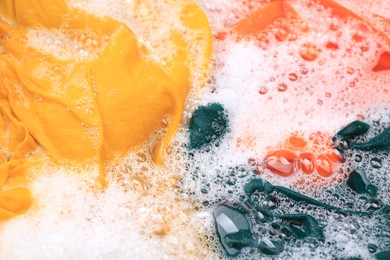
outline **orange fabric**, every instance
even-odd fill
[[[343,6],[332,0],[320,0],[318,1],[328,7],[332,8],[334,11],[346,16],[349,16],[358,20],[364,21],[364,19],[359,16],[352,11],[348,9]]]
[[[0,191],[0,220],[5,220],[9,218],[13,217],[26,212],[30,206],[32,201],[31,195],[28,189],[22,188],[18,188],[8,191]]]
[[[376,65],[373,69],[373,71],[379,71],[390,70],[390,52],[385,51],[385,52],[382,53]]]
[[[300,133],[293,133],[276,147],[269,152],[265,157],[263,161],[266,168],[273,174],[284,177],[288,177],[295,174],[298,177],[295,184],[298,185],[304,185],[307,175],[314,174],[314,178],[320,182],[310,184],[313,188],[320,187],[325,184],[329,184],[337,180],[335,177],[338,164],[342,162],[343,158],[341,154],[336,150],[332,144],[331,138],[328,134],[320,132],[311,133],[307,141]],[[263,174],[262,165],[252,161],[248,161],[256,170],[257,174]],[[304,174],[299,174],[300,171]]]
[[[21,124],[12,112],[7,99],[7,95],[0,80],[1,93],[0,91],[0,178],[0,220],[4,220],[22,213],[26,212],[32,201],[30,191],[22,186],[27,182],[25,175],[28,170],[34,163],[27,159],[30,155],[30,153],[36,151],[37,145],[25,126]]]
[[[294,173],[294,165],[296,158],[297,160],[297,156],[294,152],[287,150],[276,150],[266,155],[264,159],[265,163],[265,166],[273,173],[284,177],[288,177]]]
[[[294,9],[284,1],[276,1],[246,17],[230,27],[231,31],[242,37],[249,36],[260,32],[279,18],[293,18],[298,19],[299,17]],[[388,48],[390,48],[390,39],[386,33],[377,29],[375,25],[370,22],[366,19],[362,17],[345,7],[332,0],[316,0],[320,3],[327,7],[331,8],[335,14],[347,17],[351,17],[367,25],[372,30],[381,35],[386,43]],[[301,54],[302,58],[308,61],[314,61],[318,57],[317,52],[317,47],[311,44],[307,44],[302,47]],[[389,51],[385,51],[381,55],[376,65],[374,66],[373,71],[381,71],[390,69],[389,60]],[[277,32],[275,36],[280,42],[286,39],[289,29],[287,25],[279,25],[280,32]],[[218,32],[215,39],[223,40],[226,36],[226,32]],[[337,43],[327,43],[326,47],[332,49],[338,49]],[[377,19],[379,19],[385,24],[390,24],[389,20],[376,14]]]
[[[357,14],[351,10],[343,6],[332,0],[316,0],[320,3],[327,7],[332,8],[335,13],[342,16],[351,17],[357,20],[362,22],[367,25],[373,30],[381,35],[385,40],[389,46],[390,48],[390,39],[387,34],[380,30],[376,29],[376,25],[372,24],[372,21],[367,20],[366,18],[361,16]],[[384,23],[389,23],[389,20],[383,17],[373,14],[377,18],[375,19],[383,20]]]
[[[247,36],[258,32],[264,29],[278,18],[285,17],[285,18],[289,15],[296,17],[296,13],[293,8],[286,3],[282,1],[277,1],[253,13],[244,19],[235,24],[231,27],[233,32],[237,33],[241,36]]]
[[[289,144],[295,148],[302,149],[306,147],[308,143],[307,142],[304,137],[294,134],[292,134],[288,139]]]
[[[311,174],[314,172],[315,168],[315,157],[313,153],[300,153],[298,159],[298,168],[301,169],[302,172],[306,174]]]
[[[26,183],[24,175],[31,165],[27,158],[39,145],[54,159],[58,161],[67,160],[81,162],[92,159],[98,162],[101,171],[100,182],[105,187],[104,163],[126,153],[130,150],[144,144],[161,128],[164,119],[168,119],[169,123],[165,130],[165,134],[154,147],[153,156],[156,163],[162,163],[165,149],[180,123],[186,97],[190,88],[190,77],[191,69],[189,60],[197,59],[203,66],[201,73],[205,73],[211,50],[211,35],[207,18],[201,9],[190,0],[184,2],[184,9],[179,13],[188,34],[192,32],[202,34],[205,40],[197,42],[187,43],[180,32],[174,32],[171,39],[177,51],[172,54],[172,60],[163,68],[156,62],[142,58],[149,51],[139,45],[136,37],[130,29],[120,22],[106,18],[99,18],[76,9],[70,9],[63,0],[39,0],[35,1],[15,0],[8,0],[0,2],[0,111],[1,117],[0,126],[3,132],[0,138],[0,147],[4,153],[0,155],[1,188],[0,193],[0,220],[25,212],[31,203],[31,196],[28,190],[22,187],[8,190],[10,184],[22,186]],[[102,46],[105,37],[109,36],[109,41],[96,60],[91,61],[69,60],[61,60],[33,48],[27,44],[27,31],[31,28],[58,29],[75,38],[87,32],[92,33],[98,45]],[[195,57],[191,57],[190,44],[204,44],[205,54]],[[26,159],[27,164],[16,164]],[[178,1],[178,5],[183,6],[183,1]]]

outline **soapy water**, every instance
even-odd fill
[[[330,9],[311,1],[288,1],[303,20],[304,33],[297,31],[297,35],[287,35],[285,41],[278,38],[281,32],[272,26],[259,36],[260,40],[240,39],[233,33],[221,38],[217,35],[255,10],[266,6],[273,1],[231,1],[210,0],[198,2],[208,16],[215,36],[213,49],[215,57],[212,78],[202,90],[194,88],[188,99],[182,125],[167,152],[165,166],[154,166],[147,145],[108,167],[109,187],[103,192],[94,189],[98,169],[92,164],[89,170],[80,174],[77,167],[60,168],[48,165],[31,172],[31,189],[36,201],[34,207],[26,214],[1,225],[0,259],[49,259],[60,254],[63,258],[96,259],[135,259],[210,258],[223,258],[227,257],[218,237],[212,211],[221,204],[246,212],[253,232],[262,238],[284,240],[284,250],[276,257],[281,259],[334,258],[360,257],[364,259],[373,259],[375,253],[387,250],[390,246],[390,231],[384,218],[380,216],[364,216],[343,214],[322,207],[295,201],[279,192],[246,194],[243,187],[251,180],[262,178],[275,185],[283,186],[330,205],[354,211],[367,211],[389,204],[389,154],[344,149],[344,161],[338,165],[331,180],[297,171],[288,178],[278,176],[264,166],[261,161],[269,151],[279,147],[291,133],[298,132],[309,141],[311,133],[320,131],[331,136],[354,120],[359,119],[371,125],[368,133],[353,138],[352,142],[366,142],[389,127],[388,115],[390,71],[372,72],[380,54],[387,49],[382,36],[353,19],[334,18]],[[228,120],[228,129],[222,138],[208,146],[198,149],[188,149],[189,139],[188,124],[195,108],[217,102],[223,106]],[[320,241],[315,236],[301,240],[288,233],[283,233],[270,223],[259,223],[247,202],[248,198],[278,214],[306,214],[314,217],[323,230],[325,241]],[[90,60],[97,56],[104,44],[68,42],[61,32],[29,31],[30,43],[66,59],[73,57]],[[69,1],[73,6],[120,20],[146,39],[166,37],[169,26],[158,29],[161,34],[151,35],[151,31],[137,31],[136,19],[125,12],[126,8],[131,8],[133,1]],[[378,193],[372,198],[366,194],[359,194],[346,185],[349,173],[356,169],[366,173],[370,183],[377,187]],[[243,259],[267,257],[255,247],[244,247],[238,257]],[[147,43],[156,60],[164,60],[169,52],[161,46]],[[261,174],[247,161],[251,158],[261,162]],[[295,185],[302,178],[317,185]],[[371,12],[378,12],[378,4],[371,2]],[[382,1],[383,10],[390,9],[390,2]],[[165,0],[161,2],[156,10],[163,10]],[[363,0],[361,6],[369,6]],[[168,21],[172,24],[180,24],[176,21]],[[353,2],[342,1],[353,6]]]
[[[260,178],[246,162],[244,157],[241,162],[236,154],[228,154],[226,145],[221,144],[206,154],[202,152],[193,154],[191,164],[198,165],[193,175],[187,176],[186,187],[189,192],[196,190],[202,194],[196,200],[200,207],[205,209],[217,207],[222,204],[245,211],[250,221],[252,230],[262,238],[273,239],[281,239],[286,241],[284,251],[276,257],[283,259],[322,258],[329,259],[355,257],[359,256],[363,259],[370,259],[374,258],[373,254],[385,250],[389,243],[387,234],[388,230],[386,219],[381,216],[363,216],[358,214],[362,212],[372,212],[388,204],[388,186],[389,178],[382,172],[387,172],[390,166],[388,162],[389,155],[385,153],[379,154],[365,153],[348,150],[344,153],[345,160],[340,170],[339,177],[332,186],[324,182],[321,188],[313,189],[313,183],[318,182],[318,178],[306,177],[310,186],[296,186],[296,180],[300,178],[299,173],[287,180],[276,177],[271,173],[264,173],[260,176],[275,185],[279,185],[290,188],[326,204],[328,206],[320,206],[292,200],[290,196],[273,191],[272,193],[256,192],[249,196],[244,192],[244,188],[251,180]],[[277,214],[307,214],[315,218],[323,229],[325,239],[324,241],[314,236],[304,240],[295,238],[287,232],[283,232],[269,223],[264,223],[257,220],[258,216],[254,209],[257,205],[270,209]],[[354,191],[346,184],[349,173],[356,169],[366,173],[370,183],[378,187],[378,194],[372,197],[366,193],[362,194]],[[390,126],[373,119],[372,124],[374,126],[365,138],[360,138],[359,142],[364,141]],[[252,248],[244,248],[238,258],[247,259],[253,257],[264,257],[265,255]],[[349,215],[330,208],[329,205],[359,213]],[[205,163],[207,156],[215,158],[212,163]],[[249,199],[255,203],[248,203]]]

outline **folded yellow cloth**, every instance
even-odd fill
[[[26,211],[31,203],[31,195],[27,189],[23,188],[25,172],[31,163],[31,155],[40,145],[55,161],[67,160],[79,162],[92,159],[99,163],[101,171],[100,182],[105,187],[104,162],[143,144],[151,138],[156,131],[161,128],[163,120],[168,120],[164,135],[154,147],[153,156],[156,163],[162,163],[162,155],[180,123],[186,98],[191,84],[190,79],[191,71],[190,60],[197,59],[206,66],[210,55],[211,35],[207,18],[201,9],[190,0],[176,2],[183,6],[180,18],[188,33],[195,32],[202,35],[203,40],[190,44],[205,44],[203,56],[191,57],[190,45],[179,31],[173,32],[170,38],[175,47],[172,60],[163,68],[160,64],[150,59],[143,58],[148,50],[140,44],[132,31],[123,24],[113,19],[97,17],[67,6],[63,0],[5,0],[0,3],[0,111],[1,115],[0,154],[0,178],[1,182],[0,199],[0,219],[5,219]],[[91,61],[81,61],[76,59],[60,60],[49,54],[40,52],[27,44],[27,31],[32,28],[58,29],[75,37],[87,31],[94,33],[98,43],[102,44],[104,37],[111,39],[97,58]]]

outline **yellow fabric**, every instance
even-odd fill
[[[17,119],[11,111],[7,93],[1,80],[0,81],[0,154],[0,220],[4,220],[22,213],[26,212],[32,201],[31,195],[28,189],[19,186],[24,184],[26,182],[25,175],[26,171],[33,165],[33,162],[27,160],[26,157],[29,157],[31,152],[37,149],[37,145],[25,126]]]
[[[0,147],[3,152],[0,156],[0,219],[6,219],[26,211],[31,203],[31,196],[28,190],[22,186],[25,182],[25,173],[33,163],[28,157],[40,146],[54,159],[58,161],[67,160],[79,162],[92,159],[98,161],[101,171],[100,182],[105,187],[104,162],[113,159],[116,154],[124,154],[133,148],[142,145],[152,137],[156,130],[160,128],[164,119],[169,118],[163,139],[157,141],[153,151],[153,157],[156,163],[162,163],[163,151],[174,134],[181,120],[185,100],[190,87],[190,74],[189,59],[199,59],[206,69],[210,53],[211,34],[206,16],[201,9],[190,0],[186,1],[181,17],[184,25],[188,27],[187,33],[200,32],[206,41],[190,44],[206,44],[204,54],[199,57],[191,57],[190,47],[179,32],[172,33],[171,38],[176,48],[172,61],[164,68],[154,61],[143,58],[148,51],[139,45],[136,37],[129,28],[117,21],[106,18],[99,18],[68,7],[63,0],[3,0],[0,4],[0,126],[2,131],[0,138]],[[26,35],[29,28],[59,29],[76,38],[87,31],[92,32],[98,43],[103,45],[104,37],[110,36],[110,41],[98,58],[90,62],[75,60],[60,60],[51,55],[43,53],[26,44]]]

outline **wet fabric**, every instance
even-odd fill
[[[186,97],[190,89],[190,76],[192,72],[188,61],[196,58],[190,56],[190,48],[180,32],[174,32],[171,37],[175,50],[169,63],[163,68],[157,62],[143,58],[148,51],[145,47],[141,46],[133,32],[125,25],[112,19],[102,18],[68,7],[63,0],[39,0],[35,1],[15,0],[5,0],[0,3],[0,123],[1,128],[0,141],[1,148],[0,159],[1,182],[0,201],[0,219],[6,219],[26,211],[32,201],[30,192],[24,187],[26,171],[34,164],[31,155],[38,147],[42,147],[50,157],[57,161],[83,162],[87,160],[98,161],[100,169],[100,183],[105,187],[104,163],[126,153],[130,150],[146,143],[162,127],[164,134],[155,144],[152,153],[156,163],[163,163],[163,153],[180,123]],[[27,44],[27,33],[30,28],[57,29],[75,37],[86,32],[92,32],[98,44],[104,47],[97,59],[88,62],[75,59],[62,60],[33,48]],[[210,53],[211,36],[207,18],[201,9],[191,1],[179,1],[182,8],[180,19],[187,28],[187,33],[196,32],[203,34],[205,41],[190,44],[204,44],[204,54],[196,57],[203,64],[207,64]],[[109,41],[105,46],[102,41],[108,37]]]

